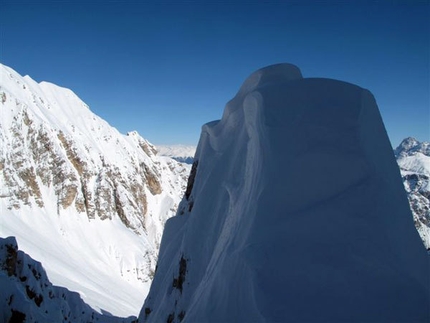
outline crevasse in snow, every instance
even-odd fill
[[[222,119],[203,126],[188,189],[176,216],[168,220],[165,227],[155,277],[139,318],[140,322],[303,322],[307,321],[334,322],[356,322],[360,321],[393,322],[404,321],[429,322],[429,259],[414,226],[399,172],[375,99],[369,91],[348,83],[327,79],[303,78],[298,68],[289,64],[280,64],[261,69],[250,76],[233,99],[227,103]]]

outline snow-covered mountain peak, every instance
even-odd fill
[[[407,193],[410,205],[414,218],[415,225],[421,237],[426,248],[430,250],[430,142],[420,142],[414,138],[409,137],[403,140],[399,146],[395,149],[395,153],[402,177],[404,186]]]
[[[408,170],[416,174],[421,174],[426,176],[430,176],[430,142],[420,142],[414,138],[409,137],[403,140],[400,144],[394,151],[398,164],[405,175]]]
[[[428,142],[420,142],[414,138],[413,137],[409,137],[404,139],[394,151],[397,158],[398,157],[412,156],[418,153],[420,153],[429,157],[430,157],[430,143]]]
[[[47,272],[54,283],[82,292],[84,300],[97,309],[108,305],[107,310],[119,315],[136,314],[146,293],[153,273],[164,222],[175,213],[184,190],[190,166],[179,163],[169,157],[157,156],[155,147],[136,132],[123,135],[91,111],[85,103],[72,91],[47,82],[38,83],[29,77],[22,77],[11,68],[0,65],[0,197],[1,217],[0,236],[15,236],[22,249],[44,263]],[[115,299],[110,294],[109,289],[116,291]]]

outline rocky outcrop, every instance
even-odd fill
[[[185,167],[178,163],[172,166],[172,161],[164,172],[155,147],[135,132],[131,132],[124,136],[112,129],[102,120],[91,113],[86,105],[75,96],[51,84],[44,84],[42,89],[34,89],[35,85],[27,80],[30,84],[24,88],[19,87],[19,93],[11,86],[2,89],[2,109],[7,110],[7,117],[2,119],[0,143],[0,176],[4,180],[7,199],[7,207],[17,209],[23,205],[44,207],[47,199],[55,198],[57,214],[69,208],[88,215],[89,219],[99,218],[103,220],[118,216],[125,225],[138,233],[143,233],[149,208],[147,195],[159,195],[163,193],[163,181],[167,183],[166,171],[175,174],[182,172]],[[59,106],[58,95],[43,97],[44,92],[52,92],[53,88],[68,97],[75,113],[85,114],[84,125],[60,115],[71,106]],[[165,195],[179,195],[178,188],[170,182],[171,189]],[[26,84],[11,73],[6,74],[5,78]],[[54,192],[54,196],[48,196],[47,191]],[[185,183],[187,175],[183,175],[182,179]],[[180,189],[184,184],[180,183]]]
[[[9,208],[19,208],[22,203],[26,205],[44,207],[44,198],[41,192],[40,185],[54,189],[57,201],[57,214],[70,207],[75,208],[77,212],[86,212],[89,218],[111,219],[117,214],[127,226],[138,232],[144,229],[144,217],[147,213],[147,205],[146,196],[147,192],[154,195],[162,192],[160,175],[150,168],[148,161],[131,164],[132,168],[125,172],[112,163],[107,162],[101,156],[99,162],[88,158],[86,149],[72,137],[57,129],[49,129],[49,125],[33,122],[34,117],[21,103],[14,107],[18,111],[10,128],[5,130],[4,138],[10,134],[13,149],[3,151],[2,171],[4,180],[11,194],[9,198]],[[7,142],[3,141],[1,149],[7,148]]]

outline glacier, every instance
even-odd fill
[[[319,78],[303,78],[299,68],[290,64],[276,64],[256,71],[247,78],[235,97],[227,103],[221,120],[208,123],[203,126],[186,192],[176,215],[166,221],[155,276],[148,295],[139,315],[139,322],[424,322],[430,321],[429,258],[414,225],[398,167],[374,97],[368,90],[342,81]]]

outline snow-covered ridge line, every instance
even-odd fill
[[[136,321],[136,317],[121,318],[110,315],[103,315],[94,310],[84,302],[78,293],[70,291],[64,287],[55,286],[50,282],[42,265],[20,250],[14,237],[9,237],[4,239],[0,237],[0,283],[1,287],[0,292],[0,321],[3,322],[72,322],[76,323],[93,322],[118,323],[131,323]]]
[[[23,77],[10,68],[0,64],[0,157],[1,217],[0,236],[16,236],[21,248],[34,257],[41,260],[54,283],[80,292],[85,301],[98,310],[102,308],[117,315],[129,315],[137,313],[146,294],[153,274],[164,222],[175,213],[184,190],[190,166],[181,164],[170,158],[156,155],[156,148],[135,131],[123,135],[94,113],[71,90],[46,82],[37,83],[29,77]]]

